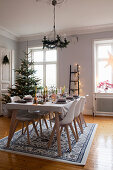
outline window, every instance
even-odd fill
[[[112,61],[111,63],[110,56],[111,54],[113,57],[113,40],[108,40],[104,41],[95,41],[94,44],[94,50],[95,56],[94,60],[95,76],[95,91],[97,91],[97,87],[98,83],[103,82],[107,80],[108,80],[110,84],[111,82],[113,85],[113,58],[112,56]]]
[[[40,86],[45,86],[49,87],[53,86],[56,87],[57,85],[57,51],[55,50],[47,50],[39,48],[35,48],[33,49],[34,48],[30,49],[32,52],[32,59],[34,62],[34,68],[36,71],[35,76],[41,79],[40,84],[42,85]]]

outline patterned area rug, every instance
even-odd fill
[[[32,125],[29,126],[30,130],[30,145],[28,144],[27,139],[27,134],[23,135],[21,134],[21,130],[17,131],[14,135],[9,148],[6,147],[7,139],[7,137],[4,138],[0,140],[0,150],[9,152],[14,153],[30,156],[35,157],[46,159],[63,162],[79,165],[85,165],[88,155],[93,139],[97,126],[97,124],[87,123],[87,127],[84,127],[84,132],[82,135],[79,129],[78,127],[79,137],[79,139],[77,143],[75,140],[73,134],[72,135],[70,128],[69,130],[71,141],[72,150],[73,151],[69,152],[69,148],[67,138],[67,136],[64,130],[62,131],[61,138],[61,142],[62,156],[60,157],[57,156],[57,147],[56,136],[54,136],[54,139],[52,145],[49,149],[47,149],[47,145],[52,129],[51,130],[50,126],[48,131],[44,125],[43,126],[43,135],[39,137],[37,137],[34,131],[33,129],[32,131]],[[39,129],[39,127],[36,128]],[[48,124],[49,125],[49,121]]]

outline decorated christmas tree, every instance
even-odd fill
[[[16,78],[14,88],[9,88],[8,90],[8,94],[9,92],[10,96],[18,96],[22,98],[26,95],[30,95],[34,97],[34,96],[36,92],[36,88],[40,80],[35,78],[34,74],[35,72],[35,70],[33,68],[33,64],[34,64],[32,60],[31,62],[31,57],[28,56],[32,53],[25,53],[25,55],[24,59],[21,59],[21,63],[20,68],[15,70],[16,74]]]

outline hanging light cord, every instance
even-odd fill
[[[53,3],[54,7],[54,27],[53,25],[54,33],[54,41],[56,37],[55,24],[55,7],[56,3]]]

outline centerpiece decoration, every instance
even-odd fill
[[[64,87],[60,87],[60,95],[63,96],[65,95],[65,85]]]
[[[33,103],[36,104],[37,104],[37,85],[35,88],[35,95]]]

